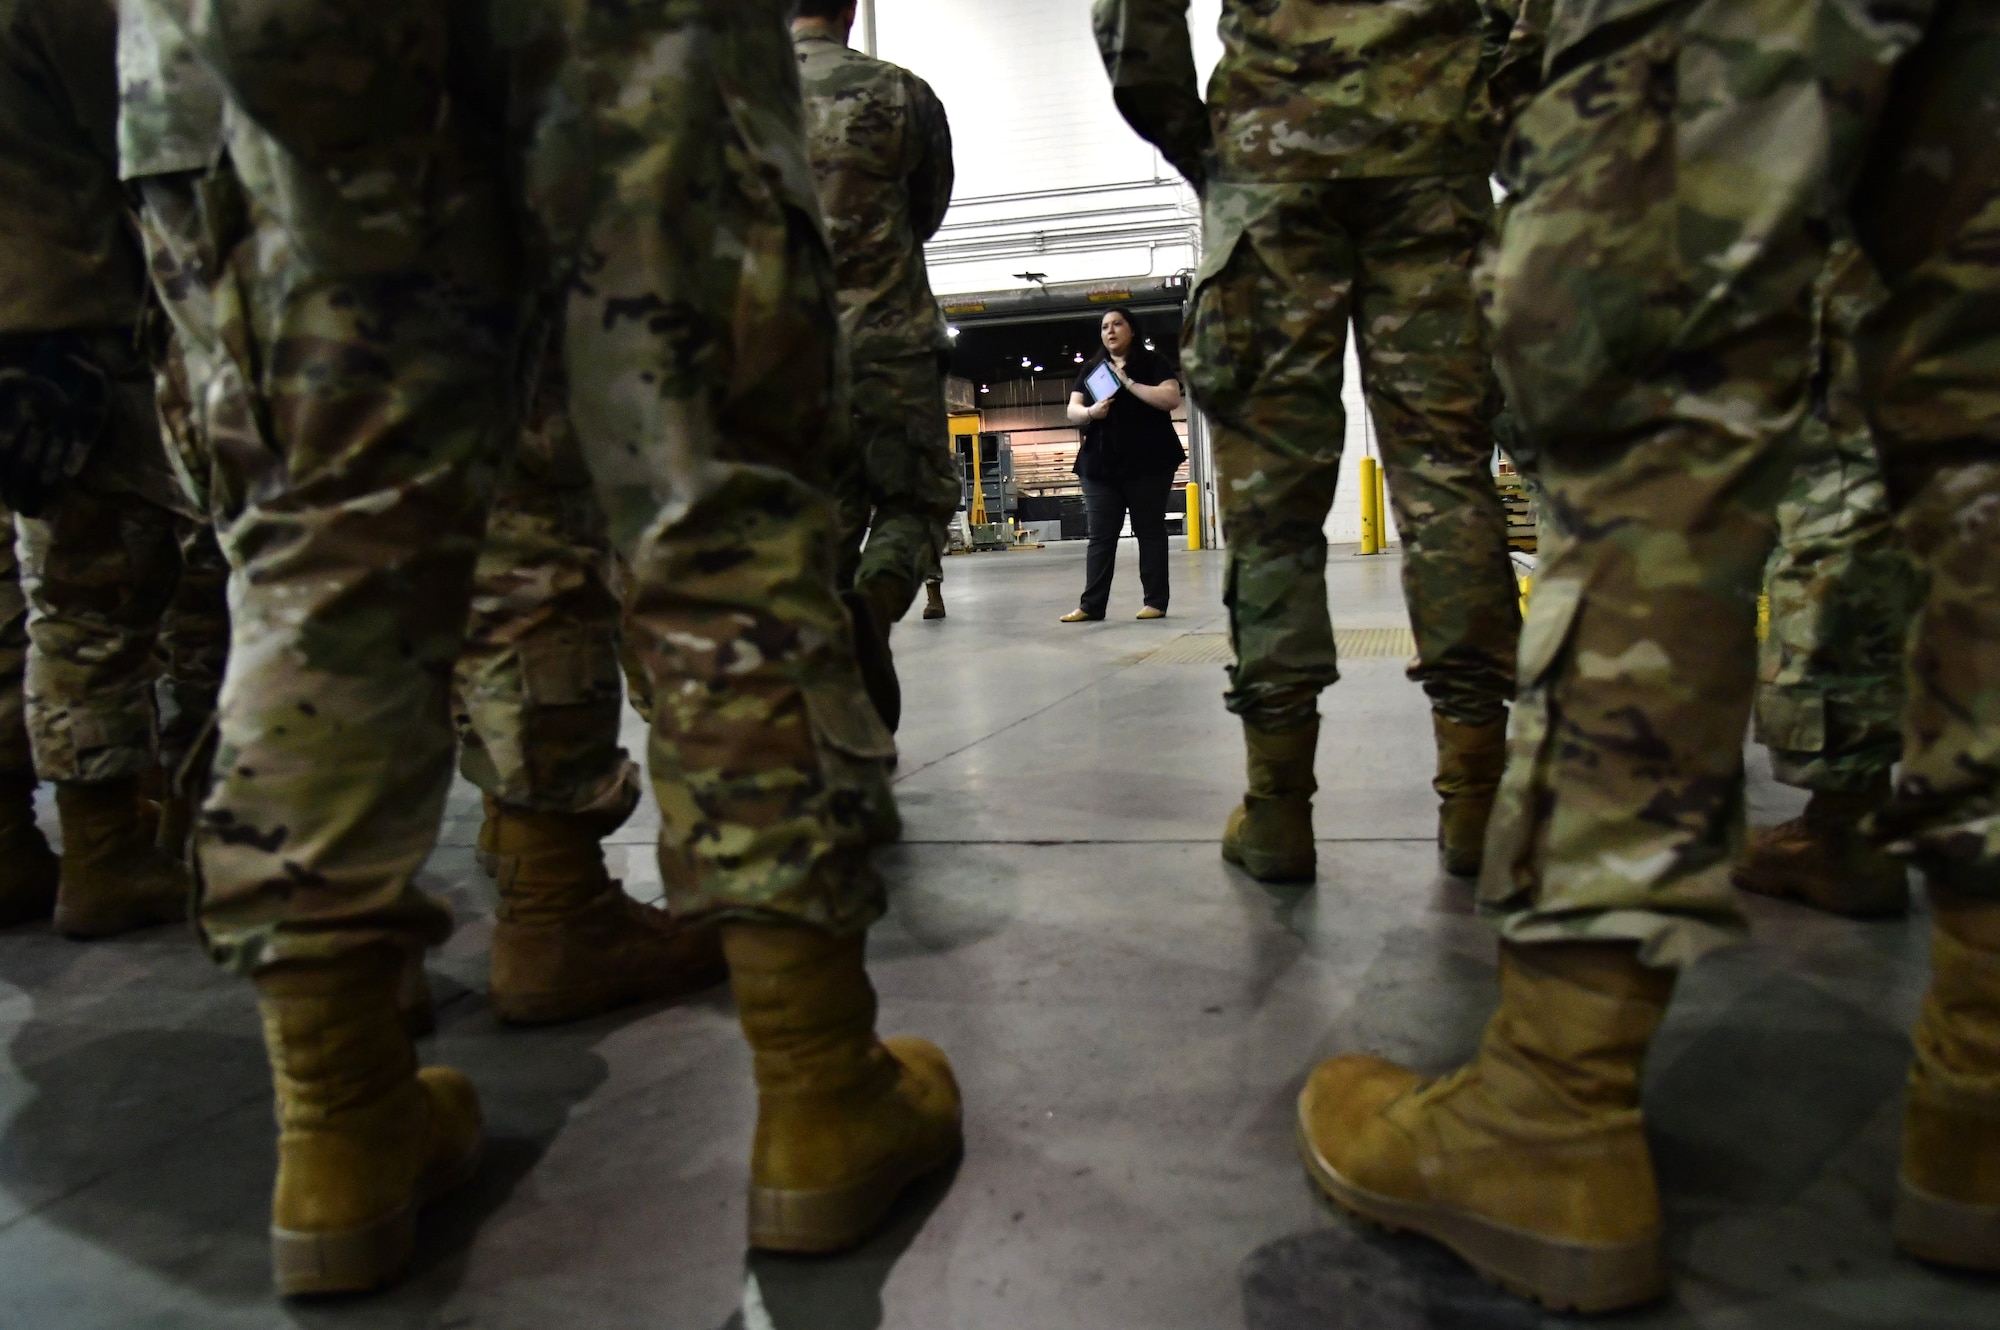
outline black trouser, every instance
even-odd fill
[[[1087,614],[1100,618],[1106,614],[1115,569],[1119,539],[1128,511],[1139,548],[1140,575],[1145,605],[1165,611],[1169,596],[1167,552],[1166,509],[1174,478],[1172,471],[1112,480],[1081,479],[1089,523],[1086,585],[1078,605]]]

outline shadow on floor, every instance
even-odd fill
[[[960,1168],[956,1165],[918,1184],[900,1200],[890,1223],[881,1233],[851,1253],[831,1258],[800,1258],[753,1252],[746,1263],[744,1304],[720,1330],[878,1330],[885,1320],[882,1293],[890,1275],[951,1188]]]

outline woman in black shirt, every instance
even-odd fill
[[[1063,623],[1102,620],[1106,614],[1116,561],[1117,545],[1128,511],[1138,544],[1144,606],[1138,619],[1163,618],[1169,602],[1165,515],[1174,477],[1186,457],[1171,415],[1183,400],[1176,370],[1163,358],[1139,345],[1130,311],[1118,307],[1103,315],[1100,334],[1106,353],[1077,376],[1070,398],[1067,418],[1085,431],[1074,468],[1081,481],[1088,517],[1087,581],[1077,610],[1063,616]],[[1118,386],[1100,399],[1088,380],[1102,367],[1109,368]]]

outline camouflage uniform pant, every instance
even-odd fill
[[[251,203],[250,228],[230,250],[219,325],[262,376],[252,382],[272,431],[260,466],[247,467],[246,508],[225,533],[240,590],[215,785],[198,829],[204,924],[219,955],[237,965],[439,937],[448,922],[411,884],[433,841],[451,769],[450,691],[495,475],[514,415],[508,392],[518,339],[517,239],[485,229],[518,213],[491,191],[504,172],[476,135],[501,120],[472,87],[452,100],[460,125],[413,91],[447,84],[443,10],[383,12],[358,0],[325,0],[240,28],[211,12],[207,51],[247,114],[232,127],[231,152]],[[831,279],[797,121],[796,71],[779,4],[762,0],[728,9],[564,7],[518,14],[522,40],[566,42],[559,93],[525,88],[524,117],[545,111],[525,173],[547,230],[536,245],[580,266],[565,343],[573,422],[632,582],[629,621],[656,697],[650,773],[663,810],[662,867],[672,901],[682,911],[796,918],[839,930],[863,927],[880,911],[880,888],[865,864],[868,829],[888,799],[883,759],[893,750],[861,691],[847,622],[832,585],[838,529],[820,463],[836,348]]]
[[[1510,939],[1529,943],[1591,937],[1639,940],[1650,964],[1679,964],[1742,932],[1727,870],[1742,841],[1741,745],[1755,682],[1755,599],[1811,378],[1810,300],[1840,199],[1857,200],[1856,226],[1892,293],[1861,334],[1862,382],[1906,540],[1931,579],[1918,627],[1898,806],[1886,820],[1901,849],[1947,886],[1996,890],[1995,770],[2000,770],[2000,382],[1999,147],[1995,116],[1966,114],[2000,79],[2000,17],[1993,2],[1904,6],[1875,20],[1830,0],[1703,0],[1658,8],[1577,42],[1558,16],[1548,88],[1518,120],[1503,172],[1517,200],[1493,265],[1495,344],[1512,405],[1542,449],[1543,479],[1564,534],[1541,566],[1523,639],[1509,766],[1488,844],[1481,896]],[[1928,12],[1939,14],[1921,51],[1909,54]]]
[[[1842,241],[1818,285],[1814,400],[1801,430],[1798,470],[1777,509],[1778,547],[1766,573],[1770,630],[1760,650],[1754,736],[1769,748],[1776,778],[1795,787],[1854,792],[1886,779],[1902,748],[1903,673],[1909,624],[1923,587],[1893,523],[1880,458],[1862,406],[1854,336],[1863,319],[1883,298],[1880,281],[1856,245]]]
[[[1183,369],[1212,425],[1221,515],[1229,543],[1226,591],[1237,662],[1231,671],[1228,707],[1262,730],[1291,730],[1314,719],[1318,692],[1339,679],[1325,584],[1325,521],[1334,499],[1347,423],[1341,400],[1342,366],[1351,321],[1403,549],[1403,580],[1419,654],[1410,675],[1422,684],[1436,712],[1465,725],[1488,724],[1506,715],[1519,625],[1518,596],[1507,551],[1505,515],[1491,474],[1493,391],[1487,343],[1469,275],[1492,205],[1483,177],[1417,178],[1253,186],[1216,182],[1208,194],[1209,249],[1183,341]]]
[[[44,780],[93,782],[142,775],[160,761],[158,695],[164,651],[184,660],[196,654],[203,623],[200,615],[182,618],[178,640],[162,638],[181,583],[181,539],[190,519],[162,446],[150,375],[128,330],[109,330],[96,337],[96,356],[113,383],[111,417],[79,475],[59,490],[37,518],[16,517],[20,581],[28,606],[25,705],[35,767]],[[190,606],[200,599],[191,586]]]
[[[629,810],[638,793],[637,779],[618,739],[623,703],[619,661],[621,614],[606,523],[568,417],[568,388],[558,357],[550,356],[540,375],[517,446],[501,478],[477,566],[466,642],[455,671],[461,771],[484,792],[504,805],[544,812],[575,812],[621,804]]]
[[[11,512],[0,507],[0,778],[33,773],[33,759],[26,721],[25,702],[25,680],[29,642],[26,627],[28,608],[22,588],[15,543],[16,520]]]
[[[942,371],[935,355],[921,354],[855,362],[851,377],[853,444],[860,474],[840,484],[841,517],[847,554],[843,562],[854,570],[849,580],[857,586],[885,576],[907,584],[912,597],[919,582],[935,576],[948,525],[959,504],[961,489],[948,431]]]
[[[455,707],[462,770],[482,791],[506,804],[543,811],[578,811],[626,796],[629,762],[618,742],[620,696],[616,675],[618,617],[603,518],[568,424],[559,363],[549,356],[520,442],[501,479],[478,564],[466,646],[456,666]],[[210,436],[217,429],[239,433],[253,415],[237,386],[242,381],[216,326],[215,301],[217,207],[233,193],[233,175],[226,164],[211,176],[152,177],[141,182],[141,217],[152,271],[175,331],[160,364],[162,414],[178,466],[192,494],[225,525],[241,511],[242,477],[218,461]],[[227,566],[216,549],[217,576],[227,579]],[[240,447],[221,449],[223,459],[241,455]],[[193,558],[189,568],[209,568],[206,558]]]

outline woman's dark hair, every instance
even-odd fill
[[[855,7],[856,0],[798,0],[794,13],[794,18],[830,20],[837,20],[850,9]]]

